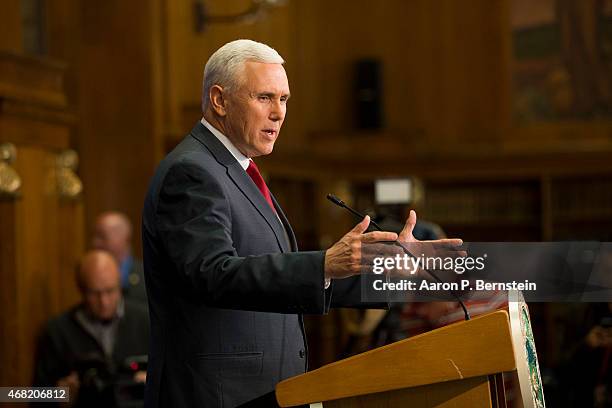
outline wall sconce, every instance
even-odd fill
[[[82,192],[83,186],[81,181],[75,172],[78,166],[79,158],[77,152],[70,149],[62,152],[57,156],[56,161],[57,188],[58,194],[61,198],[71,200],[77,199]]]
[[[197,33],[201,33],[211,24],[227,24],[238,23],[249,24],[257,21],[264,17],[269,9],[285,5],[289,0],[251,0],[249,7],[245,10],[236,14],[220,15],[209,15],[203,0],[194,0],[194,28]]]
[[[18,197],[21,184],[21,179],[19,175],[11,165],[15,161],[17,154],[17,150],[14,144],[10,143],[2,143],[0,146],[0,197],[4,196],[11,197]]]

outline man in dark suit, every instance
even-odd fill
[[[133,256],[131,243],[132,235],[132,223],[126,215],[120,212],[114,211],[108,211],[100,214],[96,219],[92,241],[93,248],[104,250],[112,254],[115,258],[119,266],[122,291],[125,298],[134,301],[143,303],[146,307],[147,304],[143,265],[141,260]]]
[[[151,319],[152,337],[145,402],[147,407],[235,407],[272,392],[277,382],[306,371],[306,345],[302,313],[326,313],[332,304],[346,304],[339,286],[356,279],[344,279],[360,273],[361,243],[397,240],[397,234],[389,232],[365,232],[369,223],[368,216],[327,251],[298,252],[294,234],[284,213],[267,188],[251,158],[271,153],[285,117],[290,91],[281,56],[268,46],[248,40],[238,40],[225,45],[211,56],[205,67],[203,93],[203,118],[190,133],[159,165],[146,197],[143,215],[143,241],[145,273]],[[408,236],[416,220],[412,217],[403,234]]]
[[[145,376],[145,371],[133,372],[128,366],[131,359],[138,360],[147,355],[149,331],[148,313],[141,303],[133,303],[122,298],[118,267],[112,256],[107,252],[96,250],[85,253],[77,272],[77,281],[82,297],[83,302],[49,321],[39,341],[36,363],[34,385],[39,386],[69,386],[72,406],[89,407],[114,407],[121,403],[115,398],[119,383],[137,385],[132,381],[141,382],[140,388]]]

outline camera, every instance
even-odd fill
[[[140,371],[146,371],[147,361],[147,355],[142,356],[128,356],[119,367],[111,360],[102,358],[98,356],[83,356],[77,361],[76,368],[79,378],[80,386],[77,398],[77,406],[85,406],[94,408],[99,407],[135,408],[144,406],[144,383],[135,380],[135,374]]]

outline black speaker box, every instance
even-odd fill
[[[355,122],[357,129],[380,129],[383,125],[382,108],[382,91],[381,62],[375,59],[363,59],[355,62],[355,77],[354,81],[355,99]]]

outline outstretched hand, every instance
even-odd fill
[[[337,279],[346,278],[360,273],[362,265],[362,244],[369,244],[386,241],[397,241],[398,235],[392,232],[377,231],[365,233],[370,223],[370,216],[365,216],[363,220],[325,252],[325,279]]]
[[[417,219],[415,210],[411,210],[404,227],[399,235],[392,232],[382,231],[366,232],[370,223],[370,219],[367,215],[363,220],[325,252],[325,279],[340,279],[349,277],[360,273],[364,265],[368,260],[363,250],[363,244],[374,244],[380,242],[392,242],[396,241],[406,250],[415,256],[434,257],[459,257],[466,256],[466,252],[459,248],[464,242],[460,239],[456,238],[420,241],[414,237],[413,232]],[[389,257],[398,253],[392,247],[386,247]],[[378,246],[369,246],[370,250]]]
[[[416,212],[411,209],[408,217],[403,228],[398,237],[398,241],[402,243],[420,242],[427,243],[435,243],[441,245],[445,245],[451,247],[456,247],[462,245],[463,241],[458,238],[447,238],[435,240],[423,241],[419,241],[414,237],[413,233],[417,220]]]
[[[415,210],[411,210],[403,228],[398,237],[398,243],[411,254],[417,257],[422,256],[428,258],[448,258],[465,257],[468,253],[460,248],[464,240],[457,238],[448,238],[433,240],[427,240],[421,241],[415,238],[413,234],[417,219]]]

